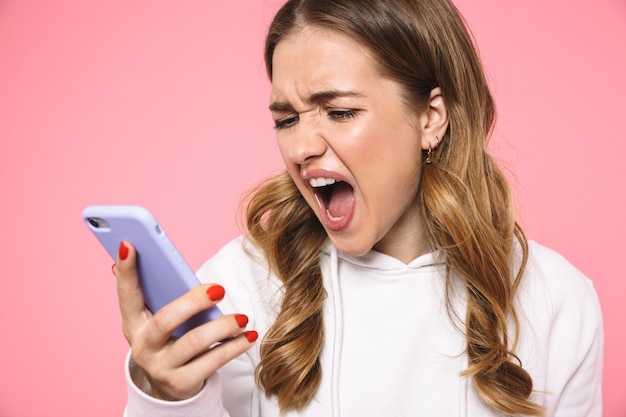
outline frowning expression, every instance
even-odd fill
[[[400,84],[382,75],[369,51],[347,36],[331,30],[307,26],[279,42],[274,52],[270,109],[275,123],[278,145],[288,171],[302,194],[340,251],[358,257],[373,248],[399,258],[394,248],[408,244],[417,244],[421,229],[417,206],[415,201],[418,190],[422,148],[428,148],[422,134],[423,118],[418,110],[407,105]]]

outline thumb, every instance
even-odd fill
[[[132,334],[134,334],[136,329],[144,323],[146,319],[146,309],[143,294],[139,282],[138,272],[136,266],[136,262],[137,256],[135,248],[127,241],[122,241],[119,246],[116,264],[117,287],[118,299],[123,323],[124,333],[129,342]]]

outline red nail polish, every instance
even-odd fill
[[[248,318],[247,316],[242,314],[239,314],[235,316],[235,318],[240,328],[244,328],[248,323]]]
[[[124,260],[127,258],[129,249],[128,248],[124,243],[125,242],[120,242],[118,253],[119,258],[120,260]]]
[[[219,285],[214,285],[210,287],[209,287],[207,291],[208,296],[211,301],[217,301],[222,300],[225,294],[225,291],[223,287]]]
[[[115,275],[116,277],[116,265],[114,262],[111,268],[111,270],[114,276]]]
[[[258,336],[258,334],[256,331],[252,330],[251,331],[245,332],[244,335],[249,342],[252,343],[257,340]]]

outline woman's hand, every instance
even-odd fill
[[[205,380],[226,363],[249,349],[258,336],[255,331],[243,332],[249,318],[243,315],[227,315],[197,327],[175,340],[171,336],[175,329],[193,315],[214,306],[224,295],[224,288],[218,285],[200,285],[160,309],[156,314],[152,314],[145,306],[142,292],[139,285],[136,267],[136,252],[130,242],[121,242],[114,270],[117,277],[117,288],[122,320],[123,332],[131,347],[133,360],[142,369],[152,388],[150,394],[163,400],[183,400],[196,395],[201,389]]]

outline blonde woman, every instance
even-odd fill
[[[124,332],[132,348],[127,365],[129,394],[126,416],[490,416],[513,415],[546,416],[601,416],[602,329],[600,308],[591,282],[559,255],[526,239],[515,218],[509,187],[485,148],[494,123],[494,105],[473,42],[456,8],[446,0],[289,0],[276,15],[266,39],[265,59],[272,86],[269,105],[287,172],[262,184],[250,196],[247,211],[248,234],[229,243],[198,271],[203,284],[151,316],[145,311],[134,268],[135,253],[131,242],[122,242],[116,268]],[[225,315],[173,341],[171,331],[190,316],[217,303]]]

